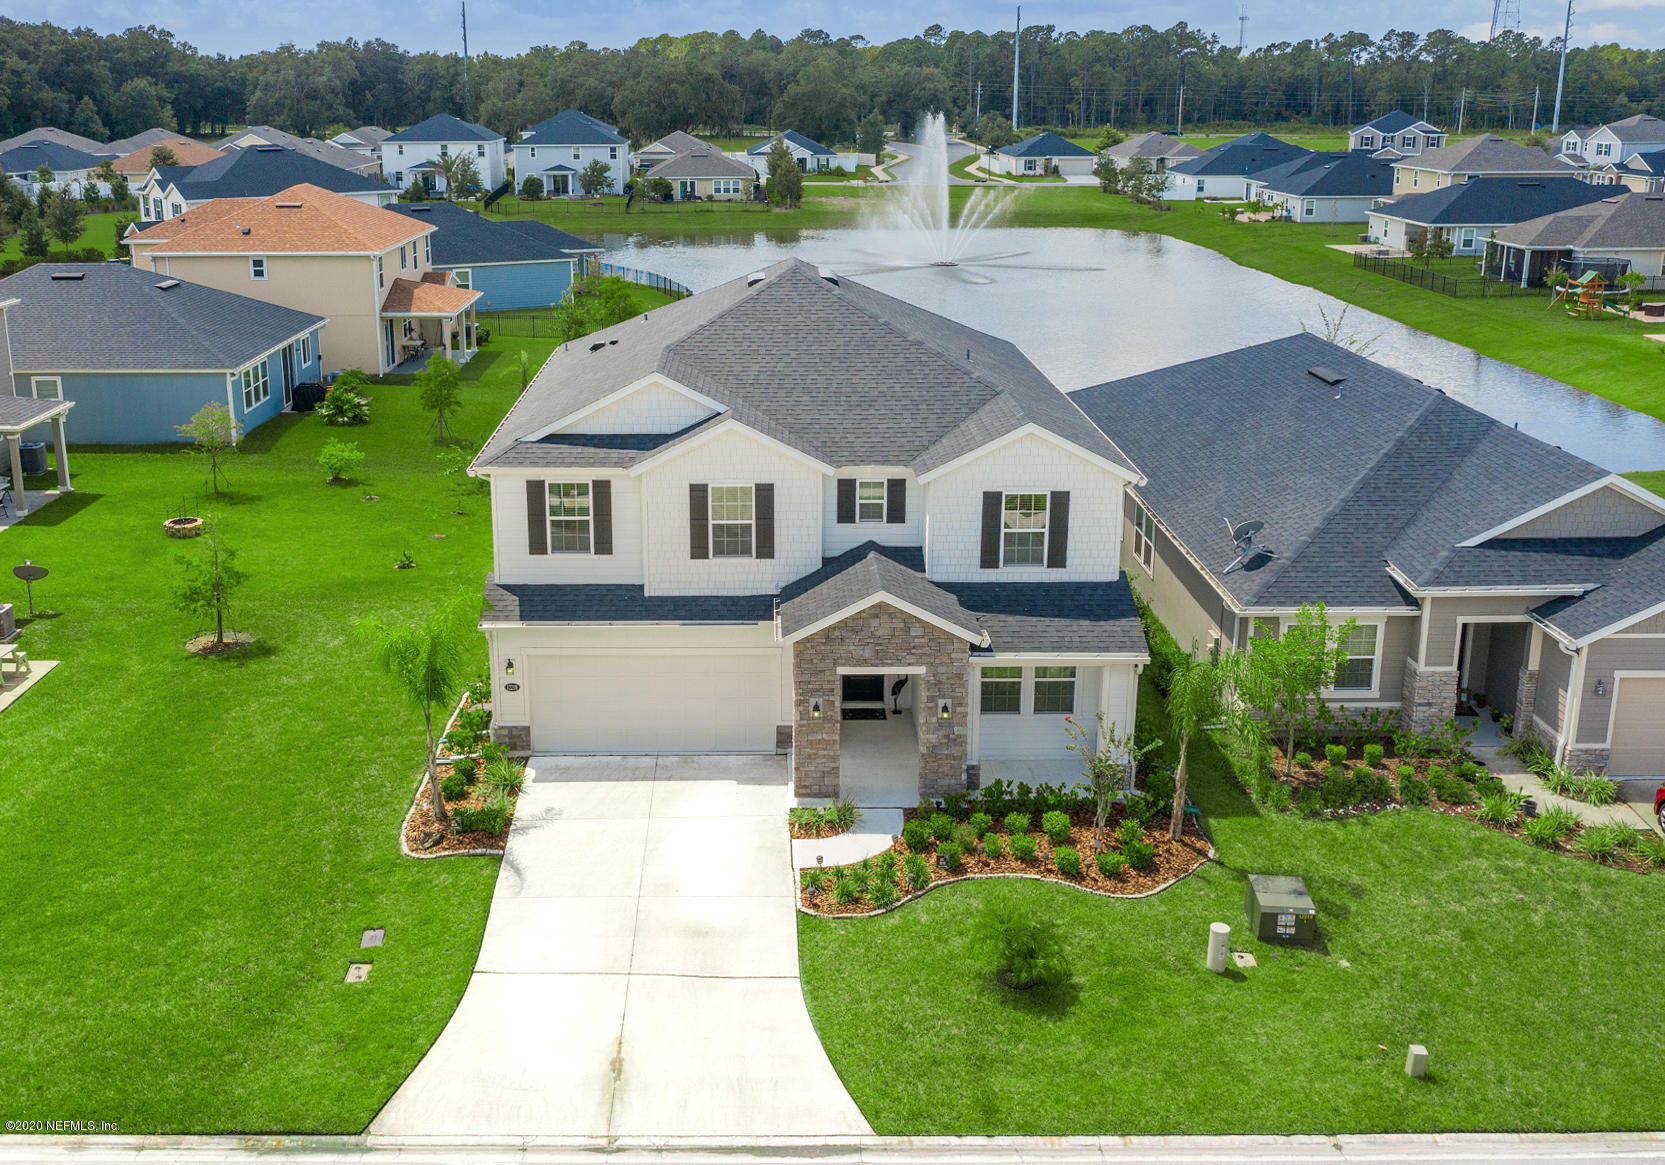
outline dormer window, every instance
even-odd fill
[[[1048,495],[1043,493],[1008,493],[1004,495],[1002,533],[1002,566],[1043,566],[1046,560],[1047,516]]]
[[[754,502],[753,485],[712,485],[710,497],[710,532],[712,557],[752,557],[754,542]]]
[[[883,523],[886,518],[886,483],[883,479],[857,482],[857,520],[861,523]]]

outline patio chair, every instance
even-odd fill
[[[4,512],[8,516],[12,516],[12,508],[13,500],[11,487],[8,479],[0,479],[0,512]]]

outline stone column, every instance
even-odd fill
[[[13,510],[16,516],[21,517],[29,513],[23,474],[20,450],[21,434],[9,434],[6,438],[9,454],[11,479],[13,490]]]
[[[1530,730],[1535,705],[1538,679],[1538,669],[1524,666],[1519,669],[1517,682],[1515,720],[1515,731],[1517,735]]]
[[[51,423],[53,438],[57,480],[60,493],[72,492],[71,482],[67,465],[67,453],[64,424],[66,419],[61,415],[54,418]]]
[[[1402,707],[1400,717],[1402,727],[1417,733],[1425,733],[1455,715],[1458,672],[1454,669],[1422,669],[1414,659],[1407,659],[1405,669]]]
[[[831,650],[823,632],[793,645],[793,720],[791,741],[794,794],[798,797],[837,797],[839,793],[840,765],[840,686],[836,670],[836,653]],[[820,716],[813,715],[817,702],[820,706]]]

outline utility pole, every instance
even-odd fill
[[[1180,70],[1178,91],[1176,107],[1176,136],[1182,136],[1183,130],[1183,107],[1185,88],[1185,70],[1187,57],[1192,50],[1182,50],[1179,56]]]
[[[1535,85],[1534,96],[1534,102],[1530,126],[1530,130],[1534,132],[1538,129],[1539,98],[1540,98],[1541,85]]]
[[[1459,109],[1459,113],[1457,121],[1456,135],[1461,136],[1463,127],[1464,117],[1466,106],[1466,85],[1461,90]]]
[[[974,120],[974,126],[980,119],[982,82],[978,81],[976,85],[975,102],[976,114]]]
[[[471,95],[469,77],[469,55],[467,39],[466,8],[466,0],[462,0],[461,9],[463,57],[463,116],[465,120],[470,116],[471,108]]]
[[[1017,9],[1017,15],[1014,42],[1014,51],[1011,123],[1015,131],[1018,124],[1019,57],[1021,38],[1021,5]]]
[[[1567,54],[1571,23],[1574,9],[1573,0],[1568,0],[1566,11],[1564,30],[1560,52],[1556,90],[1551,130],[1552,134],[1558,134]]]

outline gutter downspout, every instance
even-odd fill
[[[1572,749],[1576,743],[1578,720],[1580,716],[1588,648],[1580,647],[1573,653],[1574,657],[1569,675],[1565,722],[1562,727],[1561,739],[1557,752],[1559,764],[1565,765]]]

